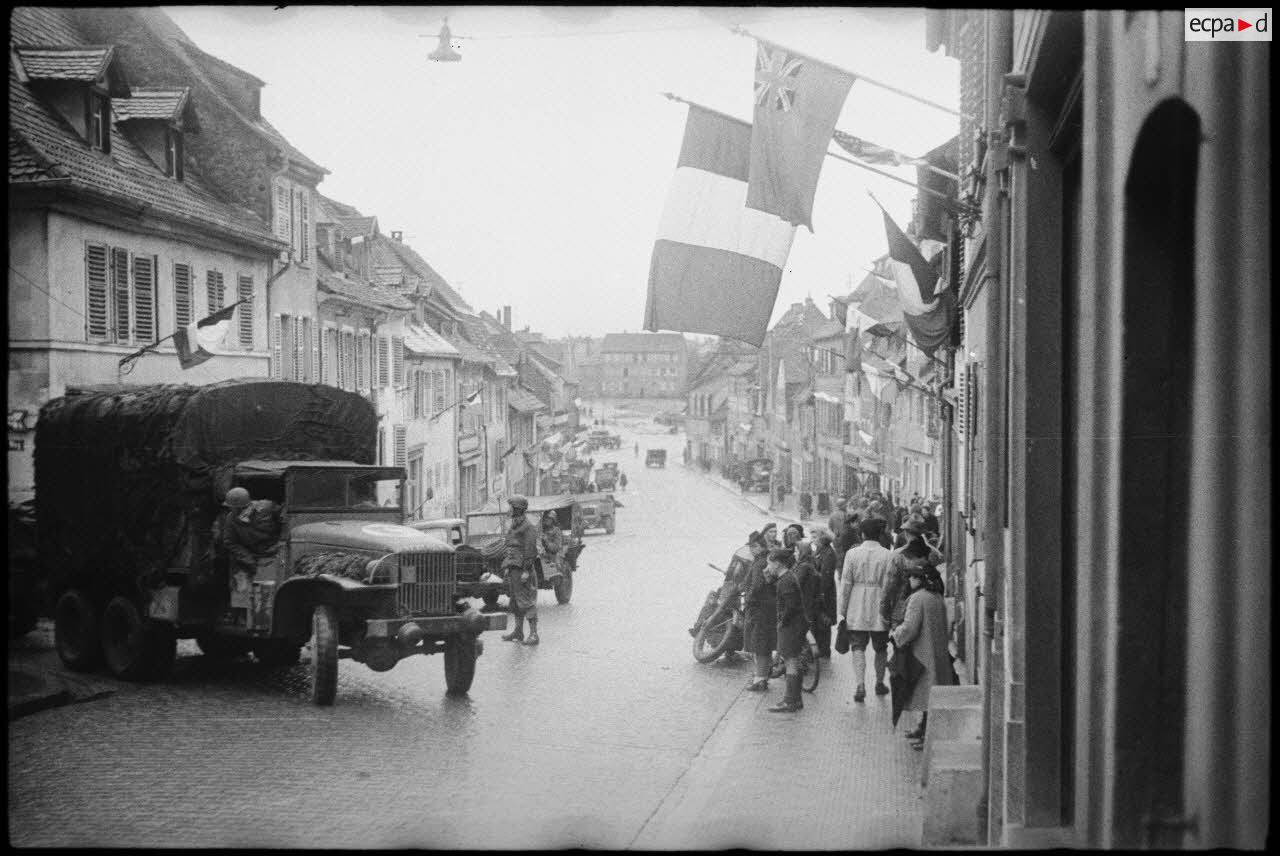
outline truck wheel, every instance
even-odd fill
[[[566,569],[559,580],[553,586],[556,598],[559,604],[569,604],[573,590],[573,571]]]
[[[271,639],[254,643],[253,652],[259,663],[267,667],[289,667],[295,665],[299,662],[301,645],[291,640],[285,639]]]
[[[313,612],[312,625],[313,629],[311,674],[312,678],[312,699],[315,704],[325,706],[332,704],[336,695],[338,663],[338,624],[336,610],[332,605],[317,605]]]
[[[475,641],[473,637],[456,635],[449,638],[445,645],[444,661],[447,695],[463,695],[467,693],[474,680],[476,662],[477,658]]]
[[[128,598],[117,596],[109,601],[103,612],[101,632],[103,654],[109,669],[118,678],[134,681],[148,679],[164,664],[167,636],[174,645],[173,637],[146,621],[135,604]]]
[[[86,672],[97,668],[102,660],[102,650],[96,611],[91,600],[82,591],[71,589],[59,598],[55,608],[55,646],[62,661],[67,667],[75,671]]]

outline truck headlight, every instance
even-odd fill
[[[370,560],[365,566],[365,580],[366,584],[394,583],[397,565],[394,561],[387,561],[394,556],[389,555]]]

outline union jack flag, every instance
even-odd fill
[[[774,110],[790,111],[794,104],[796,79],[804,64],[802,60],[790,57],[781,49],[770,50],[763,44],[758,44],[758,51],[755,78],[755,102],[757,106],[769,105]]]

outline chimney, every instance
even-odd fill
[[[502,320],[503,326],[507,331],[511,331],[511,306],[506,304],[503,308],[503,313]]]
[[[402,242],[403,231],[392,231],[391,234],[392,240],[396,242]]]

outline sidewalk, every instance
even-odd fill
[[[115,692],[118,685],[115,681],[90,674],[73,673],[63,665],[55,650],[53,622],[48,619],[41,619],[36,629],[18,639],[8,641],[8,717],[9,721],[49,708],[100,698]]]
[[[686,467],[692,472],[719,486],[757,508],[761,514],[778,523],[780,528],[793,523],[801,524],[807,532],[811,527],[819,525],[826,526],[828,515],[819,515],[815,513],[808,521],[801,520],[798,508],[798,495],[794,492],[786,495],[781,504],[770,510],[770,499],[767,494],[756,492],[743,492],[740,485],[722,476],[714,469],[705,472],[692,463]]]

